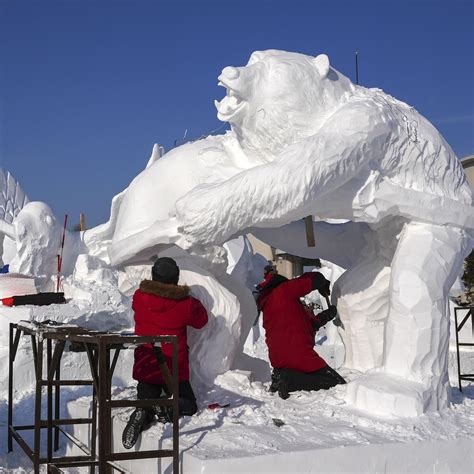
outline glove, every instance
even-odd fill
[[[325,310],[318,314],[319,319],[320,317],[321,322],[323,325],[332,320],[336,317],[337,313],[337,309],[336,306],[332,305],[326,310]]]
[[[320,288],[318,290],[321,295],[325,297],[328,296],[330,296],[330,282],[327,280],[325,280],[322,284]]]
[[[314,272],[313,275],[313,282],[312,289],[315,290],[317,289],[320,293],[321,295],[325,297],[330,295],[330,281],[325,278],[322,274],[318,272]]]

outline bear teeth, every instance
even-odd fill
[[[227,118],[232,116],[238,112],[245,101],[241,98],[235,94],[231,95],[227,94],[220,102],[215,101],[215,105],[217,110],[219,114],[222,118]]]

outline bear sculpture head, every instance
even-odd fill
[[[245,67],[225,67],[219,77],[219,84],[227,89],[226,96],[219,102],[215,102],[219,119],[230,123],[233,131],[245,151],[258,155],[266,161],[270,161],[287,146],[313,134],[330,114],[344,101],[346,96],[356,88],[349,80],[330,66],[328,57],[323,54],[316,57],[276,50],[254,52]]]

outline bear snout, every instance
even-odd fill
[[[222,76],[227,79],[232,80],[234,80],[238,78],[240,74],[239,70],[237,68],[230,66],[226,67],[222,70]]]

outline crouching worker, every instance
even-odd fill
[[[289,392],[301,390],[313,390],[328,389],[337,384],[342,384],[346,381],[324,361],[314,350],[315,334],[317,330],[335,317],[337,312],[334,305],[317,315],[307,310],[299,299],[314,290],[318,290],[323,296],[330,296],[329,283],[320,272],[308,272],[297,278],[289,280],[278,274],[269,275],[260,285],[260,295],[257,301],[259,307],[263,314],[263,326],[266,332],[266,343],[268,347],[270,361],[273,368],[271,391],[278,392],[279,396],[284,399],[289,398]]]
[[[208,318],[207,312],[200,301],[190,296],[190,289],[186,286],[178,285],[179,275],[179,268],[173,259],[165,257],[158,259],[152,267],[152,280],[143,280],[134,295],[132,307],[134,311],[135,327],[135,334],[140,336],[153,335],[176,335],[178,340],[179,402],[179,415],[194,415],[197,411],[196,398],[189,381],[189,368],[187,338],[187,325],[199,329],[206,325]],[[137,394],[138,399],[166,398],[170,397],[151,344],[144,344],[135,349],[135,360],[133,370],[133,378],[138,381]],[[134,446],[141,432],[148,428],[157,416],[159,421],[166,422],[172,419],[169,407],[152,407],[138,408],[132,413],[123,433],[122,440],[125,448],[129,449]],[[162,351],[170,372],[172,371],[172,343],[162,343]]]

